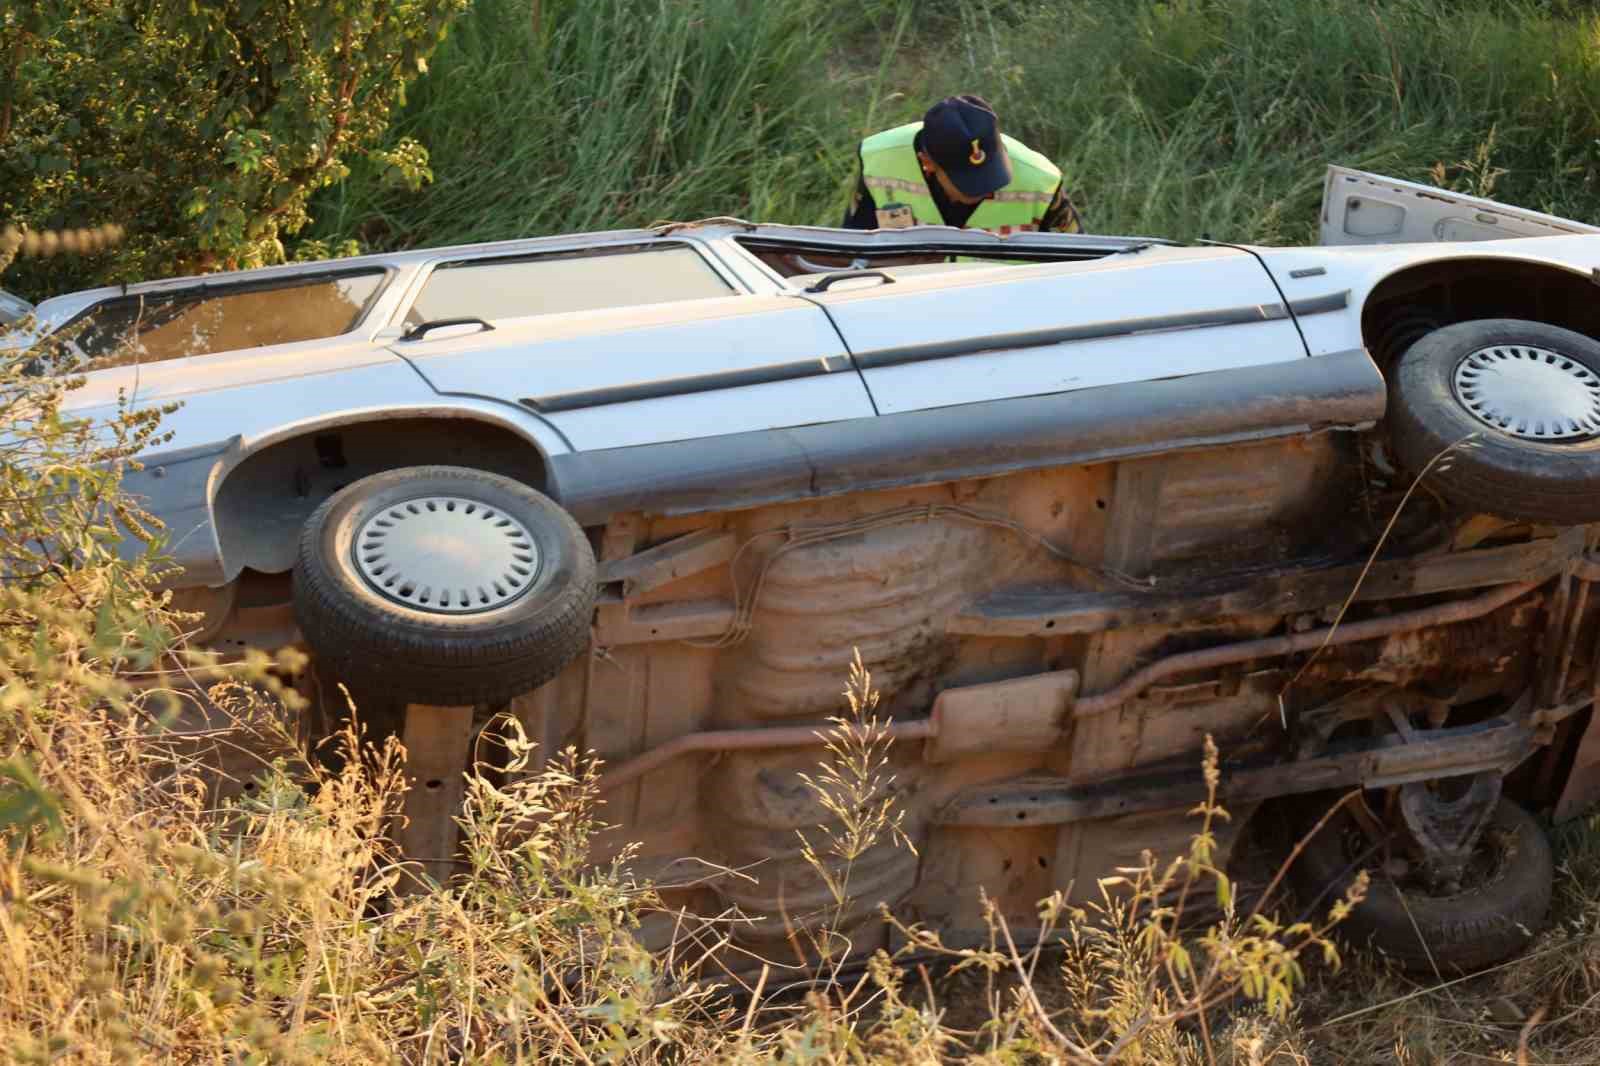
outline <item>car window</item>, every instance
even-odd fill
[[[869,239],[852,248],[844,238],[826,243],[793,239],[737,236],[732,240],[796,288],[803,289],[832,273],[849,270],[876,270],[895,277],[960,270],[1095,260],[1119,249],[1113,244],[1065,239],[1047,244],[1023,244],[1003,248],[929,238],[925,241],[873,246]],[[839,289],[855,287],[859,283],[841,282]]]
[[[332,337],[348,332],[356,326],[385,279],[383,269],[220,286],[199,285],[193,289],[119,297],[95,305],[62,328],[83,352],[103,365],[155,361]]]
[[[32,306],[26,301],[7,292],[0,291],[0,324],[8,324],[19,320],[27,316],[32,311]]]
[[[432,271],[404,320],[408,326],[457,317],[475,317],[489,321],[526,316],[727,296],[735,291],[692,247],[680,244],[630,246],[506,258],[466,260],[442,264]]]

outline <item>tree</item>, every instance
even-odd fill
[[[92,255],[31,260],[17,269],[11,287],[34,298],[82,285],[268,264],[290,258],[283,241],[307,223],[307,200],[316,189],[342,177],[356,154],[375,160],[392,179],[415,187],[430,179],[425,148],[411,140],[380,148],[383,133],[412,80],[427,69],[427,59],[471,0],[221,0],[14,0],[0,9],[0,225],[72,231],[115,215],[126,229],[126,240]]]

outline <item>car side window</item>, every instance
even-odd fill
[[[431,321],[467,317],[493,321],[518,317],[727,296],[736,292],[697,251],[685,244],[649,244],[441,263],[429,275],[404,320],[408,327]]]
[[[86,356],[104,366],[136,362],[149,362],[332,337],[345,333],[357,325],[384,281],[384,269],[221,286],[199,285],[192,289],[119,297],[99,302],[62,328]]]

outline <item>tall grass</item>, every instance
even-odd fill
[[[1008,24],[974,22],[960,65],[929,85],[935,94],[986,81],[1003,118],[1025,139],[1058,160],[1081,193],[1090,228],[1276,242],[1314,240],[1323,166],[1335,161],[1577,217],[1600,217],[1600,191],[1594,176],[1600,132],[1600,21],[1547,3],[1444,0],[1320,0],[1316,3],[1257,0],[1179,0],[1163,4],[1059,0]]]
[[[947,93],[977,91],[997,105],[1004,127],[1058,161],[1093,231],[1278,242],[1313,240],[1323,166],[1336,162],[1445,185],[1572,217],[1600,218],[1600,18],[1590,5],[1539,0],[994,0],[969,4],[826,0],[594,0],[590,3],[480,0],[438,54],[394,134],[415,136],[432,149],[436,184],[417,195],[385,188],[360,170],[318,202],[318,237],[356,238],[373,247],[532,235],[727,214],[763,221],[834,225],[842,215],[861,135],[920,115],[929,102]]]
[[[319,204],[319,232],[388,245],[500,238],[734,212],[782,218],[826,197],[845,175],[832,143],[852,88],[839,84],[836,99],[825,92],[834,5],[818,0],[771,3],[729,0],[481,0],[447,39],[393,134],[417,136],[430,148],[436,180],[421,196],[379,186],[370,172],[359,172]]]

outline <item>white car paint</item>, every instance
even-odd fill
[[[1459,242],[1423,246],[1404,244],[1351,247],[1279,249],[1255,247],[1292,301],[1349,293],[1347,306],[1341,311],[1305,318],[1300,323],[1309,354],[1315,357],[1361,344],[1361,310],[1374,289],[1393,274],[1419,264],[1461,260],[1496,260],[1531,264],[1563,270],[1587,280],[1600,265],[1600,240],[1586,236],[1551,236]],[[1319,270],[1323,272],[1297,278],[1296,272]]]
[[[1591,279],[1600,268],[1600,227],[1410,182],[1331,165],[1326,176],[1317,248],[1256,248],[1291,301],[1349,292],[1348,306],[1341,311],[1305,319],[1300,324],[1311,356],[1344,350],[1361,343],[1361,311],[1372,291],[1393,274],[1418,264],[1470,259],[1512,261],[1557,268]]]
[[[1252,255],[1232,248],[1156,247],[1084,262],[921,274],[870,288],[824,293],[814,297],[829,313],[858,360],[880,411],[884,414],[1139,381],[1303,358],[1307,353],[1272,281]],[[902,362],[893,353],[876,366],[873,357],[899,350],[965,343],[975,349],[960,358]],[[1220,310],[1238,311],[1243,322],[1176,331],[1170,321]],[[1123,323],[1133,332],[1111,333]]]
[[[1325,177],[1319,243],[1324,246],[1391,244],[1456,243],[1528,237],[1600,234],[1600,227],[1501,204],[1491,200],[1331,165]]]
[[[799,431],[821,427],[851,438],[827,443],[850,460],[916,437],[927,456],[928,430],[895,420],[951,410],[1005,420],[994,404],[1027,403],[1028,418],[1050,420],[1034,400],[1178,380],[1201,382],[1328,357],[1346,366],[1363,348],[1360,313],[1367,296],[1396,270],[1456,258],[1493,258],[1545,265],[1589,278],[1600,265],[1600,228],[1337,167],[1327,174],[1320,246],[1288,249],[1210,244],[1195,247],[1131,238],[1025,233],[1005,238],[942,227],[870,232],[727,222],[479,244],[98,289],[40,302],[39,329],[57,329],[82,310],[108,298],[379,265],[390,273],[361,322],[342,336],[94,371],[69,399],[68,414],[104,419],[124,392],[136,406],[181,403],[164,421],[173,438],[146,459],[180,453],[207,467],[178,478],[193,498],[165,502],[185,516],[207,514],[227,473],[256,451],[298,434],[361,421],[413,415],[481,419],[515,432],[551,466],[551,487],[593,500],[634,498],[582,480],[609,477],[593,457],[626,456],[632,485],[650,448],[710,448],[738,477],[757,469],[731,450],[755,445],[751,434],[791,434],[768,458],[805,483],[808,448]],[[451,261],[668,242],[692,247],[727,284],[731,295],[466,323],[407,340],[407,313],[432,271]],[[785,278],[739,242],[752,240],[864,256],[917,247],[1018,256],[1040,248],[1069,261],[940,270],[928,264],[845,280],[817,292],[818,274]],[[212,580],[232,570],[220,557],[193,563]],[[969,458],[983,441],[983,420],[963,428]],[[703,481],[737,497],[741,487],[701,467]],[[1248,380],[1281,384],[1275,372]],[[179,490],[152,483],[154,497]]]
[[[873,416],[872,405],[842,343],[821,309],[784,295],[748,294],[611,310],[542,315],[504,323],[494,331],[443,340],[396,341],[389,349],[407,359],[442,394],[486,397],[518,403],[548,398],[551,404],[535,405],[577,450],[640,445],[705,436],[709,427],[728,433]],[[810,362],[829,371],[819,376],[695,392],[696,384],[714,376]],[[644,384],[685,389],[677,395],[563,410],[559,401],[591,392]]]

